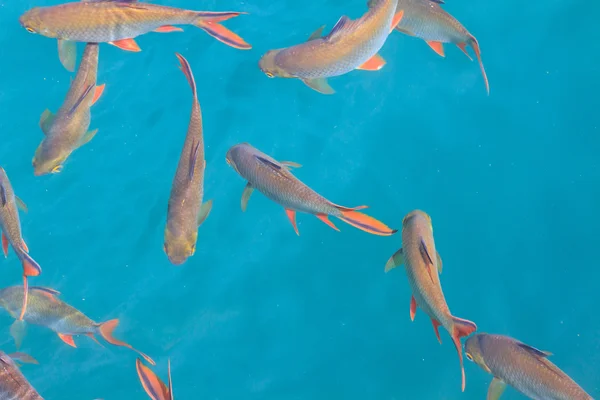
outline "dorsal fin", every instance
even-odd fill
[[[358,20],[352,20],[346,16],[342,16],[335,25],[332,29],[330,33],[324,37],[325,40],[330,41],[335,40],[339,36],[345,34],[349,30],[353,29]]]
[[[36,290],[51,294],[51,295],[56,296],[60,295],[60,292],[54,289],[49,288],[45,287],[37,286],[32,286],[34,287],[30,287],[29,290]]]
[[[190,152],[189,167],[189,180],[191,181],[193,178],[199,149],[200,141],[199,141],[194,145],[196,146],[192,145]]]
[[[540,358],[546,358],[552,355],[552,353],[546,351],[542,351],[531,346],[523,343],[518,343],[518,346],[523,349],[536,356]]]
[[[265,165],[279,172],[282,168],[282,166],[271,161],[263,157],[256,155],[258,156],[255,156],[257,159],[258,160]]]

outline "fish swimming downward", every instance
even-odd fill
[[[63,168],[63,164],[73,151],[87,143],[94,137],[98,130],[88,131],[91,119],[90,108],[102,94],[105,85],[96,86],[99,48],[98,44],[90,43],[86,46],[76,75],[70,86],[63,104],[55,115],[47,109],[42,114],[40,120],[40,126],[44,134],[44,138],[36,151],[32,162],[35,176],[53,173],[59,173]]]
[[[483,76],[487,92],[489,94],[489,86],[488,79],[481,58],[481,53],[477,39],[457,20],[442,8],[439,0],[398,0],[397,10],[402,10],[404,14],[402,19],[395,29],[405,34],[423,39],[436,53],[443,57],[445,56],[443,45],[445,43],[452,43],[456,45],[471,59],[466,49],[467,44],[472,47],[479,62],[481,71]],[[369,0],[369,2],[373,2],[377,0]]]
[[[441,344],[441,340],[438,328],[442,326],[448,331],[458,352],[462,379],[462,390],[465,390],[465,377],[462,353],[461,337],[467,336],[476,331],[477,327],[473,322],[455,317],[451,314],[443,293],[438,275],[442,270],[442,262],[436,250],[433,235],[433,230],[430,217],[425,213],[419,210],[415,210],[406,215],[403,220],[402,235],[402,248],[395,253],[388,261],[385,267],[386,272],[404,263],[412,293],[410,308],[410,318],[414,321],[417,307],[419,307],[431,318],[436,335]]]
[[[19,399],[20,400],[44,400],[35,389],[34,389],[21,372],[15,360],[27,363],[37,364],[37,361],[30,356],[20,353],[7,354],[0,350],[0,399],[7,400]]]
[[[164,250],[172,263],[177,265],[181,264],[194,254],[197,240],[198,228],[208,216],[212,205],[212,200],[202,204],[204,175],[206,163],[205,159],[201,111],[197,96],[196,85],[192,71],[188,62],[184,57],[177,53],[181,69],[184,73],[191,87],[193,98],[191,116],[183,149],[172,185],[168,206],[167,219],[164,242]]]
[[[154,362],[150,357],[135,349],[130,345],[115,338],[112,333],[119,323],[118,318],[101,323],[96,323],[81,312],[58,298],[59,292],[50,288],[40,287],[30,287],[27,311],[24,316],[23,320],[16,320],[10,328],[10,332],[14,339],[17,349],[21,346],[25,331],[25,322],[45,327],[57,333],[60,339],[72,347],[77,347],[72,336],[85,335],[97,342],[94,334],[98,334],[109,343],[118,346],[126,347],[138,353],[148,362],[155,366]],[[24,292],[20,286],[12,286],[0,289],[0,307],[4,308],[13,318],[17,316]]]
[[[136,368],[141,383],[148,396],[153,400],[174,400],[172,385],[170,360],[168,363],[168,388],[164,383],[151,369],[145,366],[139,358],[136,361]]]
[[[68,70],[75,51],[75,42],[109,43],[124,50],[136,52],[141,50],[135,41],[136,37],[152,31],[165,33],[183,30],[172,25],[193,25],[199,27],[218,40],[232,47],[240,49],[251,49],[250,45],[239,36],[223,26],[220,22],[239,16],[242,12],[216,12],[194,11],[140,2],[133,0],[86,0],[79,2],[75,2],[46,7],[36,7],[23,14],[20,18],[21,25],[30,33],[37,33],[50,38],[59,39],[59,58]]]
[[[328,83],[327,78],[343,75],[356,69],[375,71],[380,70],[385,64],[384,59],[377,54],[386,41],[390,33],[402,18],[403,14],[402,9],[396,12],[397,0],[373,0],[369,7],[369,11],[357,20],[351,20],[346,16],[342,16],[328,35],[321,37],[323,26],[314,32],[305,43],[286,48],[268,51],[259,61],[259,67],[269,77],[297,78],[313,89],[324,94],[331,94],[335,92]]]
[[[0,167],[0,228],[2,232],[2,249],[6,258],[8,255],[8,246],[11,245],[17,256],[21,260],[23,271],[23,276],[24,286],[23,286],[21,311],[18,315],[18,319],[22,319],[26,311],[28,296],[27,297],[28,277],[41,275],[41,268],[37,262],[28,254],[29,250],[22,236],[18,207],[26,211],[27,207],[23,201],[15,195],[12,186],[4,169]]]
[[[292,162],[279,162],[245,142],[234,146],[228,150],[226,157],[227,162],[248,182],[243,193],[241,203],[242,211],[246,210],[248,200],[254,189],[258,190],[266,196],[284,207],[296,233],[299,234],[296,224],[296,211],[314,214],[322,221],[335,230],[339,230],[327,217],[334,216],[359,229],[375,235],[388,236],[396,232],[378,220],[356,211],[367,207],[365,206],[350,208],[334,204],[317,193],[291,174],[289,169],[301,166]]]
[[[468,338],[465,343],[465,349],[466,357],[477,364],[484,370],[494,376],[488,390],[487,400],[498,400],[508,384],[531,399],[538,400],[594,400],[580,386],[548,359],[551,353],[542,351],[506,336],[481,333]]]

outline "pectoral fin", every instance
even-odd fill
[[[404,262],[403,250],[401,247],[387,262],[385,266],[385,272],[387,272],[394,268],[395,268],[403,264]]]
[[[330,86],[325,78],[319,78],[317,79],[303,79],[302,81],[308,86],[314,90],[320,93],[329,95],[335,93],[334,89]]]
[[[47,134],[55,119],[55,116],[50,110],[46,109],[42,114],[40,118],[40,127],[44,134]]]
[[[357,69],[362,70],[373,71],[377,71],[383,68],[386,63],[386,62],[380,55],[376,54],[373,57],[367,61],[357,68]]]
[[[247,204],[252,193],[254,189],[250,183],[248,182],[243,191],[241,201],[241,208],[243,212],[245,212],[247,208]]]
[[[204,221],[205,221],[209,214],[211,210],[212,206],[212,200],[208,200],[208,201],[202,204],[199,211],[198,216],[197,222],[199,227]]]
[[[80,140],[78,144],[78,147],[80,147],[91,141],[98,131],[98,129],[97,129],[90,131],[86,132]]]
[[[75,70],[76,58],[77,58],[76,43],[68,40],[58,39],[58,48],[59,58],[61,63],[68,71],[72,72]]]
[[[442,265],[442,260],[439,254],[439,253],[436,252],[437,256],[437,268],[440,275],[442,274],[443,264]]]
[[[501,396],[506,388],[506,384],[501,380],[495,377],[494,377],[489,387],[487,395],[487,400],[498,400]]]
[[[28,209],[25,203],[19,197],[15,196],[15,200],[17,205],[22,211],[27,212],[28,212]]]
[[[10,329],[10,333],[13,338],[15,342],[15,345],[17,350],[21,347],[23,339],[25,335],[26,331],[26,324],[24,320],[17,319],[11,326]]]

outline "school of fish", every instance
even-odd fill
[[[90,130],[93,108],[105,89],[105,84],[98,85],[100,43],[107,43],[126,51],[139,52],[138,38],[149,32],[168,33],[182,31],[181,25],[194,25],[219,41],[235,49],[250,50],[252,45],[221,23],[247,13],[235,11],[194,11],[131,0],[83,0],[24,10],[18,22],[29,32],[57,40],[59,60],[68,71],[74,72],[77,61],[77,42],[86,46],[63,102],[55,113],[45,109],[38,121],[43,137],[32,159],[34,176],[60,173],[74,151],[94,138],[99,129]],[[419,308],[430,318],[437,338],[441,344],[440,326],[447,331],[457,351],[461,370],[461,390],[465,392],[466,382],[463,355],[493,376],[487,395],[487,400],[498,400],[508,385],[532,399],[577,400],[593,399],[572,378],[548,360],[549,354],[507,336],[479,333],[476,323],[452,315],[442,288],[442,259],[436,250],[431,217],[423,211],[415,210],[406,214],[401,223],[401,247],[385,264],[385,273],[403,265],[411,291],[409,314],[413,322]],[[258,67],[267,77],[296,78],[315,91],[330,95],[336,93],[327,80],[356,70],[379,71],[387,62],[379,53],[394,30],[423,40],[440,56],[445,57],[444,43],[454,44],[470,58],[467,47],[471,47],[479,63],[487,94],[490,90],[477,39],[454,17],[445,10],[441,0],[367,0],[365,13],[356,20],[343,15],[326,35],[322,26],[301,43],[268,51],[258,60]],[[0,306],[15,320],[9,330],[18,351],[9,355],[0,350],[0,399],[43,399],[20,371],[20,363],[38,363],[31,356],[19,352],[28,324],[48,328],[69,346],[76,347],[75,337],[86,336],[98,343],[97,335],[111,345],[127,348],[137,353],[136,370],[143,389],[152,400],[174,400],[170,359],[167,385],[145,363],[156,365],[151,357],[113,336],[119,320],[96,322],[60,298],[60,293],[52,288],[29,285],[29,278],[40,276],[42,269],[30,255],[21,230],[19,210],[27,211],[26,205],[16,194],[5,170],[0,167],[0,225],[3,251],[6,257],[10,246],[22,264],[23,285],[0,288]],[[344,207],[331,202],[291,173],[301,165],[292,161],[280,161],[245,142],[230,147],[225,156],[227,164],[246,182],[241,198],[241,208],[245,213],[251,195],[255,190],[283,208],[295,232],[299,236],[296,218],[298,212],[313,215],[338,232],[331,216],[371,235],[390,236],[399,231],[362,212],[367,206]],[[176,58],[192,93],[191,113],[166,208],[163,250],[172,265],[182,265],[195,254],[199,229],[211,211],[212,199],[205,201],[204,178],[207,167],[202,114],[199,98],[211,97],[198,89],[191,65],[181,53],[175,53]]]

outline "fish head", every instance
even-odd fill
[[[45,25],[43,17],[43,7],[35,7],[26,12],[20,16],[19,21],[22,26],[30,33],[39,34],[49,37],[54,38],[58,36],[55,34]]]
[[[262,56],[259,62],[259,67],[267,77],[271,78],[278,77],[283,77],[285,78],[293,76],[277,65],[277,55],[279,54],[279,50],[270,50]]]
[[[490,371],[484,360],[484,356],[483,351],[481,340],[483,336],[481,334],[477,334],[470,337],[466,340],[464,345],[465,355],[468,360],[476,363],[482,368],[487,371]]]
[[[415,225],[424,223],[429,227],[433,233],[433,229],[431,219],[429,215],[424,212],[420,210],[414,210],[407,214],[404,218],[402,223],[403,225],[403,229],[405,229]]]
[[[38,148],[35,153],[32,163],[34,170],[34,175],[39,176],[52,173],[53,174],[61,172],[63,168],[63,164],[69,154],[62,151],[55,146],[51,146],[45,141],[43,141]]]
[[[165,231],[164,250],[170,262],[175,265],[181,265],[190,257],[195,253],[197,238],[197,230],[193,230],[190,232],[186,232],[183,230],[179,232],[174,232],[167,227]]]
[[[8,177],[5,171],[1,166],[0,169],[0,184],[3,184],[8,181]]]

